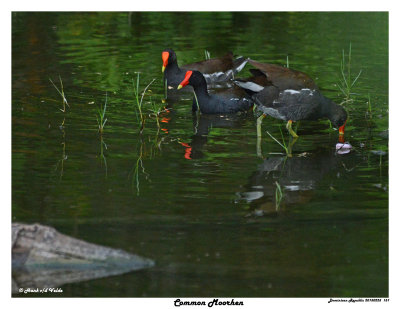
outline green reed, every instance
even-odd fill
[[[354,94],[352,90],[360,76],[362,72],[362,70],[359,71],[358,75],[354,78],[353,78],[351,70],[351,63],[352,57],[351,44],[350,42],[349,51],[347,57],[347,61],[344,50],[342,50],[342,56],[340,72],[341,75],[338,86],[343,95],[344,95],[345,99],[342,103],[343,104],[347,102],[347,101],[351,101],[350,97]]]
[[[151,107],[149,109],[150,113],[149,116],[154,116],[156,119],[157,123],[157,127],[160,128],[159,116],[161,113],[163,109],[163,105],[161,104],[157,104],[151,100],[150,99]]]
[[[268,132],[270,131],[266,131],[269,136],[285,150],[286,154],[289,154],[289,150],[287,146],[286,145],[282,130],[281,131],[281,127],[279,127],[282,139],[282,143],[275,138],[271,133]]]
[[[275,182],[276,188],[275,193],[275,197],[276,211],[278,211],[280,207],[281,202],[283,198],[283,192],[280,185],[276,180]]]
[[[105,170],[105,177],[106,179],[108,174],[107,161],[104,152],[104,147],[106,151],[107,150],[107,146],[103,139],[103,136],[101,136],[100,139],[100,154],[101,164],[102,166],[104,162]]]
[[[59,109],[61,110],[59,111],[66,112],[66,106],[70,107],[69,106],[69,105],[66,98],[63,87],[63,85],[62,81],[61,76],[59,76],[60,86],[61,90],[58,89],[58,88],[50,78],[49,79],[52,84],[60,95],[61,95],[63,104],[63,109]]]
[[[140,97],[140,92],[139,86],[140,82],[140,74],[141,73],[137,72],[136,84],[134,84],[134,88],[133,88],[135,96],[136,102],[136,107],[135,111],[136,113],[137,119],[140,125],[140,133],[142,133],[144,128],[145,122],[145,115],[142,108],[143,106],[143,99],[145,94],[149,87],[155,80],[154,78],[144,89]]]
[[[372,120],[372,108],[370,94],[368,94],[367,108],[366,115],[366,116],[368,115],[370,120]]]
[[[100,108],[97,109],[97,114],[96,116],[98,124],[99,132],[101,134],[103,133],[105,125],[107,121],[107,118],[105,118],[106,111],[108,98],[107,93],[106,91],[106,95],[104,107],[101,103]]]
[[[50,81],[62,98],[63,109],[60,109],[60,112],[61,110],[64,114],[66,111],[66,106],[70,107],[68,103],[64,92],[62,80],[60,75],[59,74],[60,88],[60,89],[56,86],[54,82],[49,78]],[[60,127],[63,127],[65,122],[65,116],[63,120],[63,121]]]
[[[194,97],[196,102],[197,108],[197,114],[201,113],[200,112],[200,109],[198,99],[196,94],[194,90],[193,91]]]

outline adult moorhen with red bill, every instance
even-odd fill
[[[168,86],[176,87],[184,79],[186,71],[191,70],[197,70],[203,74],[208,84],[226,82],[234,77],[234,75],[240,71],[249,60],[243,57],[233,58],[233,54],[230,52],[224,56],[219,58],[214,58],[181,66],[179,68],[177,61],[177,57],[175,53],[172,49],[165,49],[162,53],[162,62],[163,60],[162,72],[164,72],[164,76],[167,81]]]
[[[253,93],[251,97],[258,108],[263,114],[257,121],[257,135],[261,137],[261,122],[265,115],[269,115],[274,118],[281,119],[287,121],[287,128],[293,137],[297,137],[297,134],[292,130],[291,126],[293,121],[306,120],[317,120],[323,118],[328,118],[334,127],[339,128],[339,134],[343,136],[346,120],[347,122],[347,113],[342,106],[335,103],[321,94],[319,90],[304,88],[299,90],[289,89],[281,91],[277,86],[271,86],[263,87],[259,85],[247,86],[246,90]],[[241,82],[236,82],[234,82],[241,87]],[[258,88],[258,91],[252,91]],[[249,90],[251,87],[253,90]]]
[[[192,111],[197,111],[197,101],[200,111],[204,114],[228,114],[248,111],[253,106],[253,102],[249,95],[244,90],[237,87],[215,94],[209,94],[207,88],[207,84],[203,74],[198,71],[192,71],[187,71],[183,80],[179,83],[178,90],[190,84],[194,89],[195,97],[193,101]]]

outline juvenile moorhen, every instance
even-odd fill
[[[339,128],[339,134],[343,135],[347,118],[347,114],[343,107],[337,104],[325,97],[317,90],[308,89],[304,88],[300,90],[287,89],[280,92],[279,87],[271,86],[267,86],[258,92],[254,92],[252,98],[257,107],[263,114],[257,121],[257,135],[261,137],[261,123],[262,119],[265,115],[269,115],[274,118],[281,119],[287,121],[287,129],[293,137],[298,137],[291,127],[293,121],[306,120],[317,120],[323,118],[328,118],[334,127]]]
[[[184,79],[186,71],[191,70],[197,70],[203,74],[208,84],[213,83],[225,82],[229,80],[244,67],[248,60],[248,59],[241,57],[234,59],[231,51],[224,56],[219,58],[215,58],[181,66],[179,68],[177,61],[177,57],[175,53],[172,49],[165,49],[162,53],[162,58],[163,62],[162,71],[167,82],[168,86],[176,87]]]
[[[253,76],[245,81],[256,83],[255,84],[263,86],[263,87],[272,85],[276,87],[281,91],[288,89],[299,90],[304,88],[313,89],[318,89],[318,88],[314,81],[306,74],[302,72],[277,65],[272,64],[262,63],[249,59],[248,62],[257,69],[249,69]]]
[[[236,87],[223,92],[219,92],[218,94],[209,94],[207,90],[207,84],[203,75],[198,71],[193,71],[189,70],[186,73],[184,78],[179,85],[177,89],[181,89],[187,85],[191,85],[194,89],[195,97],[193,100],[192,110],[197,112],[197,101],[202,114],[229,114],[243,111],[247,111],[253,106],[253,102],[245,90]]]

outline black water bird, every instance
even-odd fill
[[[244,90],[239,87],[231,88],[217,94],[209,94],[207,88],[207,84],[203,75],[198,71],[189,71],[186,72],[184,79],[179,83],[178,90],[190,84],[194,89],[194,96],[192,110],[197,112],[198,106],[202,114],[228,114],[247,111],[253,107],[253,102],[249,95]]]
[[[249,82],[235,81],[237,85],[245,88],[249,93],[253,93],[251,97],[259,110],[264,114],[257,119],[257,135],[261,137],[261,120],[267,115],[287,122],[286,126],[288,130],[293,137],[298,137],[291,127],[293,121],[308,120],[317,120],[323,118],[329,119],[334,127],[339,129],[339,134],[343,136],[345,126],[347,119],[347,113],[344,108],[321,94],[319,90],[315,89],[304,88],[299,90],[290,89],[286,89],[282,91],[276,86],[269,86],[263,87],[257,84],[253,85]]]
[[[255,69],[250,69],[252,76],[245,81],[247,81],[262,87],[271,86],[275,86],[281,91],[288,89],[299,90],[304,88],[313,89],[318,89],[318,87],[315,83],[310,76],[303,72],[292,69],[278,65],[258,62],[251,59],[247,59],[249,64],[255,67]]]
[[[248,60],[242,56],[235,59],[231,51],[223,56],[218,58],[214,58],[202,61],[184,65],[179,68],[177,61],[177,57],[175,53],[172,49],[165,49],[162,53],[162,59],[163,63],[162,68],[162,72],[164,72],[164,76],[167,81],[168,86],[176,87],[184,79],[186,71],[191,70],[195,70],[201,72],[204,76],[208,84],[215,83],[226,82],[233,78],[235,74],[239,72],[244,67]]]

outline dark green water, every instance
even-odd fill
[[[154,259],[156,267],[119,276],[64,285],[62,296],[177,297],[194,296],[261,297],[388,297],[388,13],[12,13],[12,221],[50,225],[67,234],[90,242],[118,248]],[[346,128],[346,138],[353,146],[352,152],[345,155],[334,154],[338,132],[330,129],[328,122],[301,123],[298,131],[300,138],[293,147],[293,157],[287,158],[278,144],[268,137],[266,130],[279,139],[281,122],[268,118],[263,122],[262,158],[257,155],[255,121],[254,115],[227,117],[193,116],[191,112],[192,95],[188,92],[169,97],[167,103],[171,110],[160,114],[160,129],[154,116],[149,116],[152,105],[161,106],[163,96],[161,51],[168,46],[175,49],[180,64],[202,60],[207,49],[213,57],[232,51],[259,61],[286,65],[287,55],[290,67],[308,73],[317,83],[326,96],[340,103],[344,99],[338,87],[342,50],[348,53],[350,42],[352,76],[362,73],[353,90],[352,101],[344,104],[350,115]],[[134,82],[139,71],[141,90],[153,80],[143,104],[146,121],[143,133],[139,135],[139,126],[135,110]],[[97,110],[105,101],[107,92],[106,125],[101,139],[97,129]],[[60,88],[59,75],[70,107],[62,113],[62,100],[49,78]],[[280,184],[284,194],[280,205],[276,208],[276,182]],[[192,147],[189,161],[186,148],[180,142],[187,143]],[[245,67],[241,75],[246,77],[249,67]],[[369,100],[373,113],[367,113]]]

